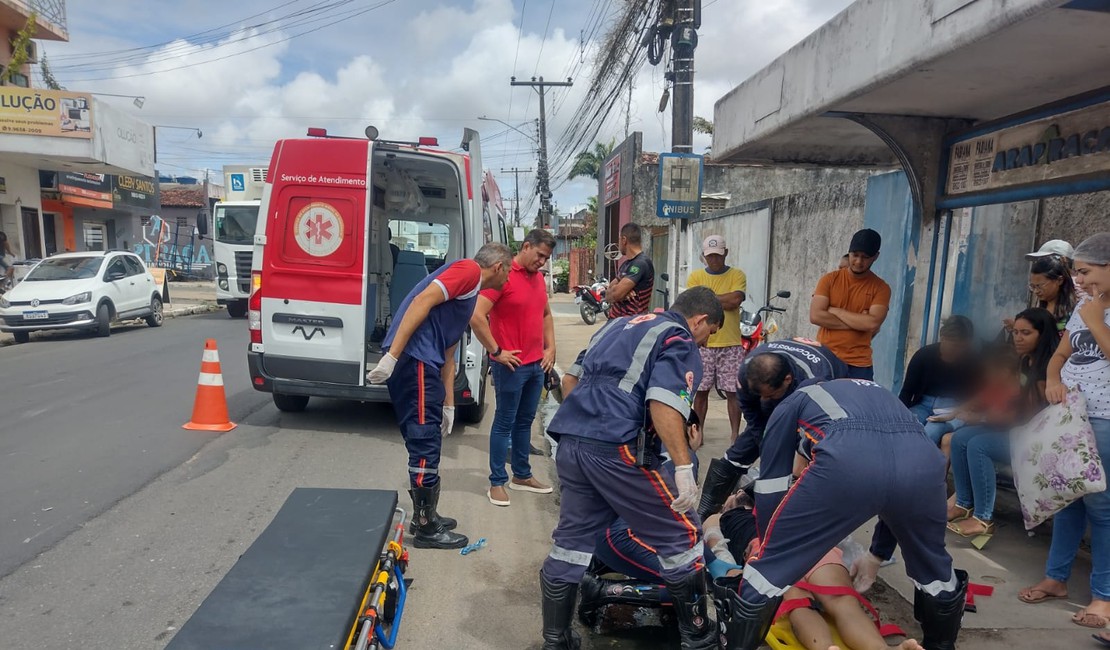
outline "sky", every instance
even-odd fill
[[[556,143],[582,101],[596,54],[624,0],[182,0],[172,3],[143,0],[104,0],[67,2],[69,43],[39,41],[57,81],[69,90],[143,96],[141,110],[127,98],[102,98],[158,127],[158,166],[160,173],[201,176],[210,168],[218,179],[223,164],[267,163],[276,139],[304,136],[307,126],[325,127],[331,134],[360,136],[367,125],[376,125],[383,139],[406,140],[433,135],[446,148],[458,147],[464,126],[481,131],[485,167],[496,173],[504,196],[514,196],[513,176],[502,169],[536,169],[533,119],[538,118],[538,95],[531,88],[510,86],[510,78],[574,79],[570,89],[549,89],[547,99],[549,149]],[[696,53],[695,114],[712,120],[715,101],[849,5],[852,0],[703,0],[703,24]],[[671,114],[657,112],[664,85],[663,68],[645,64],[635,79],[631,99],[615,110],[599,133],[598,141],[623,141],[626,127],[643,133],[645,151],[669,150]],[[552,180],[558,212],[571,212],[597,191],[594,180],[565,181],[567,162],[553,159],[552,167],[564,172]],[[520,174],[522,214],[535,214],[534,174]],[[703,152],[711,145],[709,136],[695,135],[695,151]],[[477,120],[481,116],[508,123]]]

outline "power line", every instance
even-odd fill
[[[518,28],[518,36],[514,56],[513,69],[512,67],[513,74],[515,74],[518,61],[520,43],[522,35],[524,18],[527,2],[527,0],[523,0],[522,5],[520,22]],[[510,94],[508,109],[506,119],[511,119],[513,96],[512,91],[510,87],[509,96]]]
[[[190,68],[238,56],[285,42],[323,29],[348,19],[356,17],[393,3],[398,0],[381,0],[380,2],[365,9],[349,12],[337,19],[314,28],[268,43],[239,52],[220,57],[160,70],[123,75],[74,79],[66,79],[70,82],[81,82],[131,78],[154,75],[172,71]]]

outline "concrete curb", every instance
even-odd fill
[[[198,314],[215,312],[223,309],[221,306],[213,304],[198,304],[192,305],[168,308],[163,311],[164,318],[174,318]],[[0,348],[12,345],[16,345],[14,339],[10,333],[0,333]]]

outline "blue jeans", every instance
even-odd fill
[[[531,431],[543,386],[545,374],[539,361],[517,367],[514,371],[499,363],[494,363],[491,369],[496,397],[496,409],[490,435],[490,482],[494,487],[508,483],[508,476],[505,470],[506,457],[511,446],[511,466],[514,478],[527,479],[532,477],[529,456]]]
[[[939,446],[944,435],[957,429],[962,424],[958,419],[946,422],[930,422],[926,419],[934,413],[934,409],[958,407],[959,400],[952,398],[936,397],[928,395],[924,395],[919,403],[909,409],[924,427],[927,437]]]
[[[996,477],[995,462],[1010,463],[1009,434],[989,426],[963,426],[953,434],[951,446],[951,464],[956,493],[956,505],[965,508],[973,508],[975,517],[988,522],[992,520],[996,493]]]
[[[1065,583],[1070,576],[1072,564],[1089,522],[1091,526],[1091,541],[1092,571],[1090,579],[1090,587],[1093,597],[1100,600],[1110,600],[1110,492],[1104,492],[1086,495],[1059,512],[1054,516],[1052,540],[1046,565],[1046,576]],[[1110,419],[1091,418],[1090,422],[1094,431],[1097,447],[1105,467],[1110,464]]]
[[[847,368],[847,378],[854,379],[861,379],[869,381],[874,381],[874,370],[873,366],[864,367],[860,367],[848,365]]]

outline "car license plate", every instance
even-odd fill
[[[575,304],[581,304],[582,300],[582,297],[580,296],[576,296],[575,299]]]
[[[45,310],[40,310],[36,311],[24,311],[22,315],[24,320],[35,320],[48,319],[50,314]]]

